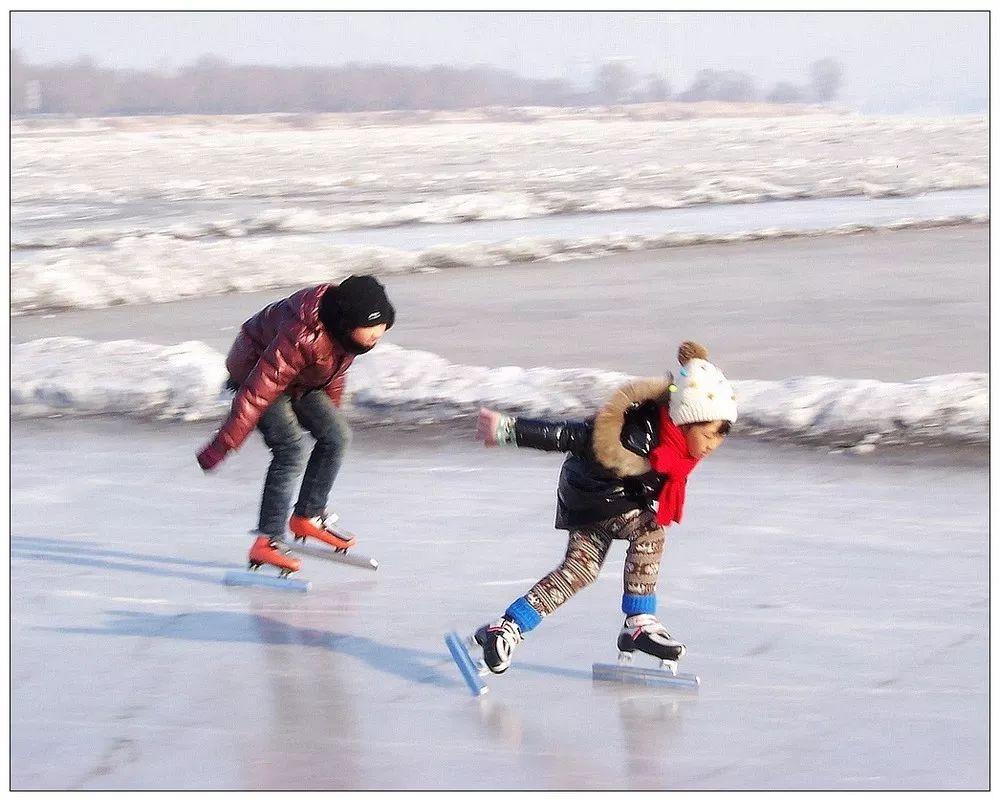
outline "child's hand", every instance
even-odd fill
[[[481,407],[479,413],[475,438],[484,443],[486,447],[496,447],[498,443],[496,436],[501,416],[499,412]]]
[[[209,444],[197,453],[197,460],[203,471],[208,472],[214,469],[221,462],[225,455],[223,452],[216,448],[213,444]]]

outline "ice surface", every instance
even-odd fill
[[[210,432],[209,425],[157,426],[81,419],[14,423],[11,461],[12,788],[497,789],[985,789],[988,785],[988,477],[984,465],[840,456],[733,441],[715,454],[690,478],[684,524],[669,531],[658,593],[662,620],[689,647],[679,669],[702,677],[699,695],[593,682],[591,663],[614,661],[620,616],[622,546],[615,546],[598,581],[528,635],[507,674],[491,678],[488,705],[472,699],[441,638],[453,625],[466,632],[495,617],[563,557],[566,536],[551,529],[560,457],[536,452],[481,449],[460,432],[426,427],[413,434],[358,429],[332,504],[382,564],[377,574],[309,560],[301,573],[314,584],[307,595],[228,587],[219,580],[244,562],[267,455],[258,437],[214,476],[203,476],[192,454]]]

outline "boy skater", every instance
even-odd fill
[[[661,660],[676,661],[685,651],[684,645],[671,636],[657,618],[655,589],[665,537],[662,527],[681,522],[687,475],[721,444],[737,417],[735,393],[722,372],[708,360],[708,351],[696,342],[683,342],[677,354],[682,367],[677,378],[638,380],[621,388],[593,419],[555,422],[517,418],[481,409],[476,436],[488,446],[512,446],[569,452],[559,478],[556,528],[569,530],[569,542],[563,562],[509,606],[498,621],[479,628],[473,638],[483,650],[484,662],[494,674],[508,669],[515,648],[527,633],[578,591],[595,581],[613,540],[627,540],[622,605],[625,620],[616,642],[621,653],[645,652]]]
[[[371,350],[395,321],[395,313],[380,282],[370,276],[350,276],[338,285],[326,284],[306,288],[268,306],[246,321],[227,356],[228,386],[237,392],[228,417],[214,437],[196,456],[204,471],[213,470],[229,452],[239,448],[256,426],[273,454],[263,488],[256,538],[247,557],[252,567],[270,563],[286,574],[298,570],[301,562],[281,547],[286,523],[295,537],[318,539],[340,550],[354,545],[354,540],[344,540],[331,528],[337,516],[326,512],[327,500],[352,434],[340,407],[347,372],[355,357]],[[288,517],[295,485],[302,478],[292,516]],[[309,453],[303,434],[307,430],[316,441]]]

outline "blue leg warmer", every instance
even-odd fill
[[[622,598],[622,611],[628,616],[643,614],[655,614],[656,610],[656,596],[651,594],[649,595],[637,595],[625,593]]]
[[[505,616],[514,621],[523,633],[534,629],[542,620],[541,614],[529,603],[525,597],[520,597],[510,604],[505,612]]]

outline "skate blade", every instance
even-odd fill
[[[692,674],[674,674],[669,670],[661,668],[650,668],[618,664],[602,664],[594,663],[593,668],[593,680],[598,681],[604,681],[631,684],[637,684],[675,688],[692,692],[697,692],[700,685],[700,678]]]
[[[473,657],[473,655],[482,655],[482,648],[475,640],[474,633],[464,638],[462,642],[466,650],[473,662],[477,672],[480,677],[490,677],[492,673],[487,666],[483,657]]]
[[[446,634],[444,640],[453,658],[468,686],[473,696],[481,696],[490,690],[480,676],[476,666],[469,653],[463,640],[453,631]]]
[[[223,579],[224,584],[236,586],[252,586],[265,587],[287,591],[302,592],[308,592],[311,588],[311,582],[297,579],[276,577],[247,571],[231,571],[226,573]]]
[[[293,553],[305,556],[314,557],[355,567],[371,570],[377,570],[379,566],[378,561],[372,557],[354,552],[350,549],[346,552],[339,552],[329,546],[321,547],[309,545],[286,544]]]

